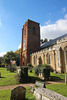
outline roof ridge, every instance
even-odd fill
[[[59,40],[65,37],[66,35],[67,37],[67,33],[63,35],[56,38],[52,40],[42,44],[41,47],[42,48],[44,48],[51,45],[55,44],[57,40]]]

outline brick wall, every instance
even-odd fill
[[[32,21],[28,19],[26,23],[24,25],[22,31],[22,44],[21,49],[22,47],[21,53],[20,60],[20,64],[22,67],[24,63],[25,66],[27,63],[30,63],[30,54],[32,53],[40,50],[40,30],[39,23]],[[26,30],[26,35],[25,32],[25,28]],[[25,44],[24,42],[25,39]],[[24,48],[25,46],[25,50]],[[23,58],[24,56],[24,60]]]

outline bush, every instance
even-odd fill
[[[35,68],[35,73],[38,77],[39,73],[39,68]]]
[[[42,64],[41,66],[45,68],[50,68],[50,65],[46,64]]]
[[[42,74],[44,78],[49,79],[50,75],[50,65],[46,64],[41,64],[43,65],[38,65],[35,69],[35,74],[38,75],[40,74],[38,73],[42,73]]]
[[[27,66],[31,67],[31,64],[29,63],[27,63]]]

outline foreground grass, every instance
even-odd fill
[[[67,84],[50,84],[52,85],[48,85],[45,87],[56,92],[62,95],[67,97]]]
[[[10,100],[10,98],[11,90],[0,90],[0,100]],[[27,87],[26,90],[26,100],[36,100],[34,96],[33,97],[33,93],[31,92],[29,87]]]
[[[17,84],[19,82],[17,82],[15,77],[16,73],[17,72],[11,73],[9,72],[11,71],[7,71],[6,68],[0,68],[1,75],[0,82],[0,86],[4,86],[8,85]]]

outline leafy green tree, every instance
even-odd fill
[[[16,56],[14,52],[12,51],[8,52],[3,56],[3,62],[6,64],[10,64],[11,61],[16,60]]]
[[[20,50],[17,50],[14,52],[12,51],[8,52],[3,56],[2,61],[3,64],[8,65],[12,62],[10,61],[16,61],[16,65],[19,66],[20,62],[20,51],[22,49],[18,49]]]
[[[21,49],[15,51],[16,59],[16,63],[18,67],[20,64],[20,53]]]

